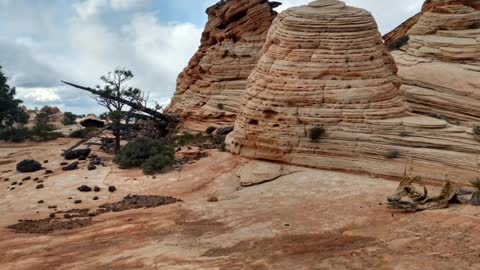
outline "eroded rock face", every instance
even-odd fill
[[[189,64],[179,76],[177,82],[177,90],[167,111],[179,113],[186,124],[190,122],[211,123],[218,126],[233,123],[239,109],[240,98],[246,87],[246,81],[261,54],[261,50],[265,40],[266,34],[277,13],[272,9],[280,4],[263,0],[226,0],[219,3],[207,9],[208,21],[202,36],[200,48],[192,58]]]
[[[402,89],[415,112],[436,116],[458,125],[471,126],[480,123],[480,69],[480,0],[428,0],[425,4],[423,9],[417,20],[407,31],[408,41],[405,45],[392,53],[399,67],[399,75],[403,83]],[[386,42],[394,42],[393,36],[400,37],[405,29],[392,32],[386,38]]]
[[[263,55],[248,80],[248,86],[234,130],[226,139],[227,148],[230,152],[252,158],[280,161],[292,164],[327,169],[362,172],[393,177],[401,177],[407,164],[412,164],[414,174],[433,181],[444,180],[446,175],[453,181],[465,182],[475,176],[479,143],[474,140],[470,130],[450,125],[442,120],[413,114],[399,89],[400,83],[396,75],[397,69],[387,48],[383,43],[376,24],[370,13],[364,10],[347,6],[342,2],[334,0],[324,1],[315,1],[306,6],[291,8],[281,13],[275,20],[268,34]],[[309,133],[315,128],[321,128],[320,138],[312,138]]]

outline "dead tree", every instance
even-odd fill
[[[124,69],[117,68],[113,73],[100,77],[105,84],[102,89],[98,85],[96,89],[82,86],[65,81],[61,81],[68,85],[88,92],[92,94],[98,103],[108,109],[110,113],[111,125],[112,132],[115,137],[115,152],[119,151],[121,136],[127,131],[124,127],[128,127],[130,118],[135,115],[140,114],[137,112],[142,112],[150,116],[158,128],[159,132],[165,135],[169,134],[179,124],[179,119],[174,115],[166,114],[150,108],[146,107],[147,99],[143,92],[139,89],[127,86],[126,82],[133,78],[132,72]],[[131,109],[126,112],[124,110],[125,105]]]

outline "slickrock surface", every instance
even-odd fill
[[[429,0],[425,4],[418,21],[407,31],[409,42],[393,53],[399,68],[399,74],[403,83],[403,90],[414,111],[424,114],[434,115],[460,125],[472,126],[480,122],[480,1]],[[392,42],[392,36],[401,36],[404,29],[393,32],[386,37],[386,42]]]
[[[386,197],[394,191],[399,183],[377,178],[255,161],[248,161],[228,153],[212,152],[208,157],[186,167],[181,171],[157,175],[155,179],[142,175],[140,170],[120,170],[115,167],[100,168],[94,173],[84,170],[69,172],[57,171],[45,181],[45,189],[35,190],[31,179],[13,191],[7,190],[11,181],[21,181],[25,176],[6,171],[13,168],[16,161],[29,157],[48,157],[50,166],[55,164],[55,169],[63,159],[58,155],[59,144],[66,148],[74,142],[68,138],[56,142],[25,145],[21,147],[0,143],[0,212],[3,216],[0,220],[0,269],[5,270],[68,269],[125,269],[197,270],[264,269],[288,270],[295,269],[376,269],[421,270],[480,269],[478,244],[480,240],[478,206],[457,206],[447,209],[412,214],[395,212],[386,208]],[[118,202],[130,193],[141,195],[173,196],[185,201],[153,208],[109,213],[94,217],[85,227],[56,231],[49,234],[33,234],[17,233],[6,227],[16,223],[18,219],[44,219],[57,210],[48,207],[56,206],[60,212],[76,208],[95,210],[99,205]],[[103,189],[95,194],[77,192],[78,184],[97,185]],[[276,180],[242,189],[243,182],[258,183],[272,179]],[[105,190],[108,185],[115,185],[118,190],[113,194]],[[207,202],[211,196],[217,198],[217,202]],[[82,204],[73,204],[78,199],[82,200]],[[32,177],[45,177],[34,173]],[[82,212],[78,209],[70,215]]]
[[[272,160],[298,165],[334,170],[362,172],[391,177],[400,177],[410,160],[416,174],[429,181],[443,181],[446,177],[455,182],[466,183],[478,175],[478,158],[480,144],[474,140],[470,129],[453,126],[442,120],[413,114],[399,90],[400,84],[395,74],[397,70],[391,56],[382,41],[375,22],[368,11],[345,6],[342,1],[314,1],[309,5],[289,9],[279,14],[269,31],[263,55],[249,79],[247,91],[242,106],[243,110],[237,119],[234,132],[227,137],[227,149],[231,152],[250,158]],[[315,127],[322,127],[326,133],[318,140],[309,139],[309,131]]]
[[[277,13],[272,9],[280,4],[263,0],[226,0],[219,3],[207,9],[208,21],[202,36],[200,48],[192,58],[189,64],[178,77],[176,93],[172,100],[171,105],[166,109],[170,112],[175,112],[180,114],[187,126],[191,122],[199,122],[203,123],[210,122],[214,125],[219,126],[234,122],[239,109],[240,97],[245,91],[247,78],[253,69],[261,54],[261,49],[264,44],[267,32]]]

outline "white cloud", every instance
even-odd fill
[[[408,0],[396,1],[374,0],[344,0],[345,3],[349,5],[365,9],[371,12],[378,24],[381,32],[384,34],[390,31],[410,17],[420,11],[424,0]],[[282,11],[288,8],[307,4],[313,0],[277,0],[283,4],[277,8],[277,11]]]
[[[17,90],[17,95],[18,97],[26,102],[32,102],[36,103],[39,102],[43,103],[48,102],[57,102],[61,100],[61,99],[58,93],[58,88],[25,88],[19,87],[15,90]]]
[[[86,20],[92,17],[99,15],[103,10],[107,9],[111,9],[115,11],[126,11],[142,9],[149,6],[151,4],[151,0],[85,0],[78,3],[72,4],[77,14],[82,20]]]

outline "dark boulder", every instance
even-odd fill
[[[102,128],[105,126],[105,122],[101,120],[89,118],[80,121],[80,125],[87,128],[89,127]]]
[[[97,169],[96,168],[96,166],[92,164],[89,164],[87,168],[89,171]]]
[[[38,162],[34,160],[24,160],[20,162],[19,162],[16,166],[17,171],[24,173],[30,172],[34,172],[38,171],[42,169],[42,165]]]
[[[67,171],[75,170],[78,169],[79,162],[74,162],[62,168],[62,170]]]
[[[108,192],[115,192],[117,190],[115,186],[109,186],[108,190],[110,191]]]
[[[64,156],[66,160],[70,160],[77,159],[81,157],[86,157],[91,154],[91,149],[87,148],[85,149],[79,149],[65,152],[65,154]]]
[[[77,188],[80,192],[88,192],[92,191],[92,188],[88,186],[84,185],[81,186]]]
[[[96,192],[100,192],[101,189],[99,188],[101,187],[95,186],[94,187],[94,191]]]
[[[223,127],[225,128],[220,128],[215,131],[216,135],[220,135],[220,136],[224,135],[228,135],[230,133],[234,130],[234,127]]]

